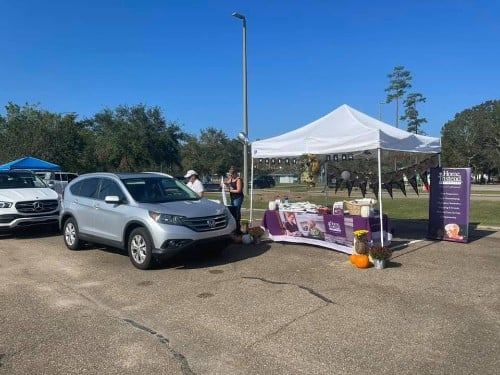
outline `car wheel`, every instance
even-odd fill
[[[152,241],[146,229],[142,228],[135,228],[131,233],[129,237],[128,244],[128,252],[130,259],[132,263],[136,268],[144,270],[149,269],[152,265],[153,261],[152,250]]]
[[[66,247],[71,250],[77,250],[81,248],[81,242],[78,236],[79,232],[78,231],[78,226],[74,218],[68,218],[65,222],[63,228],[63,236]]]

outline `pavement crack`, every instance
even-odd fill
[[[299,285],[296,286],[307,291],[311,294],[328,303],[333,304],[334,302],[321,294],[308,287],[307,287]]]
[[[313,310],[296,317],[288,322],[282,325],[275,330],[271,332],[270,332],[259,339],[250,344],[249,346],[252,347],[259,343],[276,335],[277,335],[291,325],[305,317],[309,316],[326,307],[325,305],[321,305],[323,306],[319,306]]]
[[[158,333],[153,329],[150,328],[131,319],[123,318],[122,320],[127,323],[136,328],[143,331],[155,336],[161,344],[163,344],[172,355],[180,364],[182,373],[185,375],[195,375],[195,372],[192,371],[189,365],[188,361],[184,355],[180,353],[173,349],[170,343],[169,339]]]
[[[334,304],[334,302],[328,298],[316,291],[311,288],[297,284],[286,282],[277,281],[269,280],[259,277],[243,277],[244,279],[248,279],[259,280],[266,283],[282,285],[292,285],[304,290],[308,291],[310,294],[320,299],[325,302],[330,304]]]

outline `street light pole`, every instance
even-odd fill
[[[379,121],[382,121],[382,105],[387,104],[383,102],[379,102]]]
[[[246,17],[240,13],[234,12],[232,16],[241,20],[242,20],[243,34],[243,131],[248,138],[248,112],[247,89],[247,51],[246,42],[247,38],[246,33]],[[246,197],[248,194],[248,145],[246,142],[243,146],[243,159],[244,163],[243,168],[243,192]]]

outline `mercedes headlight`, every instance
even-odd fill
[[[12,207],[12,202],[2,201],[0,201],[0,208],[8,208]]]

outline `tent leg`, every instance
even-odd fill
[[[249,223],[249,227],[253,226],[252,222],[253,220],[253,188],[254,188],[253,184],[254,164],[254,159],[252,155],[251,160],[251,171],[250,176],[252,183],[250,191],[250,206]]]
[[[384,236],[383,217],[383,213],[382,196],[382,192],[381,171],[381,150],[379,147],[377,152],[378,156],[378,189],[379,211],[380,219],[381,241],[381,246],[384,246]]]
[[[325,162],[324,167],[324,171],[325,183],[324,187],[325,197],[325,207],[328,207],[328,169],[328,162]]]

